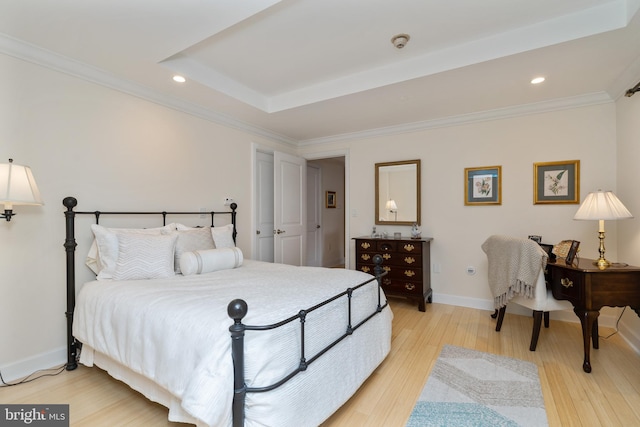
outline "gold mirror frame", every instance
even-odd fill
[[[414,160],[379,163],[375,163],[375,225],[412,225],[416,223],[420,226],[421,218],[421,195],[420,186],[421,180],[420,159]],[[396,203],[396,210],[388,209],[380,203],[386,203],[391,200]],[[396,182],[396,188],[393,188],[393,184],[389,178],[389,172],[397,177]],[[393,219],[388,215],[393,214]],[[415,189],[415,199],[413,193]]]

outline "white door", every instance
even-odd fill
[[[256,155],[256,171],[255,175],[256,201],[256,227],[255,236],[256,242],[255,246],[256,250],[256,255],[254,259],[267,262],[274,262],[274,188],[273,184],[274,176],[274,160],[273,155],[258,151]]]
[[[302,266],[306,260],[306,160],[284,153],[274,152],[274,199],[275,203],[274,214],[274,262]]]
[[[321,193],[321,170],[318,166],[307,164],[307,221],[306,225],[307,239],[307,251],[306,266],[322,266],[322,242],[321,219],[321,211],[323,203],[323,199]]]

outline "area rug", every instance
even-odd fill
[[[406,427],[445,426],[457,427],[468,426],[548,426],[537,366],[529,362],[449,345],[444,345],[408,422]]]

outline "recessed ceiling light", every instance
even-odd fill
[[[539,84],[545,81],[545,78],[543,77],[537,77],[531,80],[531,84]]]
[[[175,82],[182,83],[186,82],[186,78],[180,75],[176,75],[172,77]]]

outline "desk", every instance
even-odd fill
[[[574,311],[581,321],[584,345],[584,357],[583,370],[587,373],[591,372],[590,356],[591,334],[593,338],[593,346],[596,350],[599,345],[598,341],[597,320],[600,309],[604,306],[630,306],[640,317],[640,267],[615,264],[605,270],[600,270],[593,264],[594,260],[588,259],[581,259],[570,266],[566,265],[563,259],[559,259],[554,263],[548,263],[547,270],[550,278],[549,282],[554,298],[561,300],[568,300],[574,305]]]

